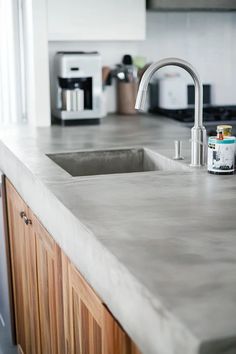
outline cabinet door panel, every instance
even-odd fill
[[[70,353],[81,354],[102,354],[102,327],[103,307],[101,302],[92,290],[86,283],[77,270],[69,263],[68,271],[69,295],[70,308],[69,306],[70,336],[69,340],[70,344]]]
[[[145,39],[145,26],[146,12],[144,0],[121,0],[117,1],[103,0],[87,0],[86,2],[82,0],[48,0],[48,26],[49,40],[141,40]]]
[[[32,214],[33,224],[33,228],[32,232],[34,232],[36,241],[37,266],[38,282],[39,308],[39,317],[42,353],[57,354],[63,353],[65,352],[63,336],[63,313],[61,275],[61,256],[60,249],[36,218]]]
[[[12,274],[14,306],[15,313],[16,331],[17,342],[24,354],[36,354],[40,353],[39,329],[38,324],[38,309],[37,286],[37,279],[35,261],[35,239],[31,238],[29,226],[25,224],[21,214],[23,211],[28,216],[28,209],[27,207],[8,180],[6,180],[7,202],[7,206],[9,229]]]
[[[128,335],[124,331],[116,320],[73,265],[67,260],[66,256],[62,252],[63,287],[65,330],[68,350],[67,353],[72,354],[141,354]]]
[[[119,354],[141,354],[137,347],[131,339],[127,334],[122,328],[109,311],[108,309],[105,309],[104,314],[104,330],[105,344],[106,342],[104,354],[110,354],[108,353]]]

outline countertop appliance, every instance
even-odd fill
[[[4,175],[0,172],[0,354],[17,354],[17,348],[14,344],[15,336],[13,321],[12,310],[12,306],[10,274],[9,275],[10,269],[9,248],[8,239],[6,236],[7,232],[6,211],[5,207],[6,203],[5,192],[5,179]]]
[[[102,97],[102,74],[101,57],[99,53],[95,52],[58,52],[55,57],[54,74],[53,80],[54,88],[52,106],[52,112],[53,116],[60,119],[64,123],[66,122],[79,120],[98,119],[103,116]]]
[[[217,11],[229,11],[236,10],[236,4],[235,0],[196,0],[147,0],[147,9],[155,11],[184,11],[182,10],[189,11],[208,11],[212,10]]]
[[[150,83],[150,110],[155,110],[156,108],[172,110],[170,109],[185,109],[194,106],[194,98],[195,96],[194,85],[187,82],[182,78],[182,76],[176,73],[177,74],[166,74],[162,77]],[[211,84],[203,84],[203,105],[205,106],[211,104]]]

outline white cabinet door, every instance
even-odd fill
[[[146,15],[145,0],[48,0],[48,26],[49,40],[141,40],[145,38],[145,19]]]

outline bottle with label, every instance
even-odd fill
[[[226,126],[220,125],[222,126],[217,126],[217,137],[208,137],[208,172],[215,174],[233,174],[235,167],[235,137],[231,135],[232,130],[232,126]]]

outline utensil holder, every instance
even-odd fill
[[[118,82],[117,85],[117,110],[119,114],[126,114],[131,115],[136,114],[135,105],[136,97],[138,89],[138,83],[136,82]]]

